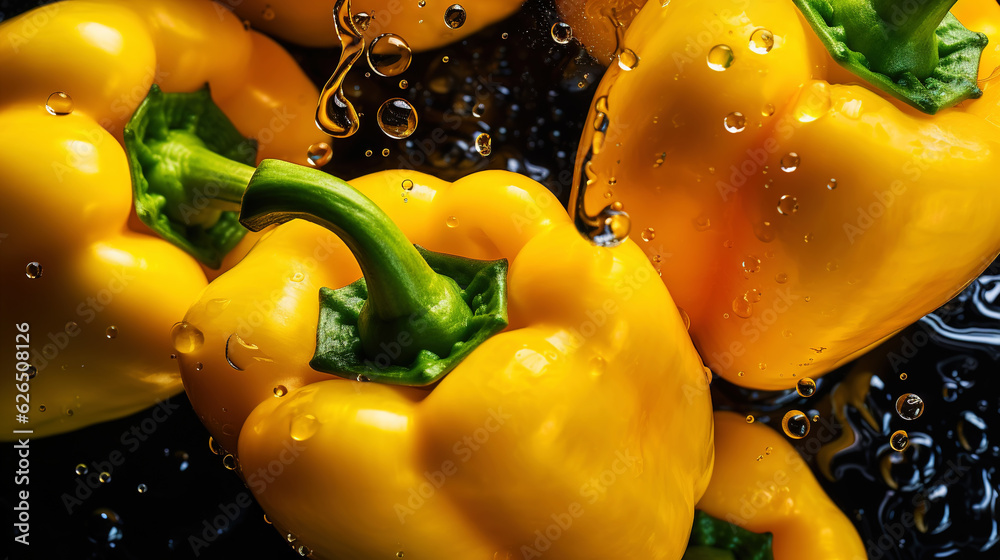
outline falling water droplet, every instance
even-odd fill
[[[360,12],[352,16],[352,21],[357,29],[363,32],[367,31],[374,17],[370,14],[366,12]]]
[[[109,339],[113,339],[117,337],[118,335],[118,328],[113,325],[106,328],[106,337]]]
[[[300,545],[297,549],[297,551],[298,555],[302,557],[306,557],[310,555],[312,552],[308,547],[304,545]]]
[[[465,24],[467,17],[466,10],[459,4],[453,4],[446,9],[444,16],[444,21],[447,26],[452,29],[457,29],[461,27]]]
[[[186,321],[182,321],[175,324],[172,328],[171,335],[175,350],[182,354],[187,354],[195,351],[201,347],[204,342],[204,336],[202,332]]]
[[[655,233],[654,228],[650,227],[642,231],[640,235],[643,241],[647,242],[651,241],[656,237]]]
[[[724,126],[727,131],[731,133],[739,133],[746,129],[746,118],[741,112],[733,112],[724,117]]]
[[[333,155],[331,146],[325,142],[321,142],[310,145],[307,151],[307,162],[314,167],[321,167],[325,165],[331,160]]]
[[[905,420],[914,420],[920,417],[924,410],[925,404],[921,397],[912,393],[905,393],[898,398],[895,405],[898,415]]]
[[[216,455],[220,455],[223,451],[220,445],[215,441],[213,437],[209,436],[208,445],[211,452]]]
[[[749,424],[751,424],[755,422],[755,417],[752,415],[747,415],[746,418],[746,422]]]
[[[907,432],[904,430],[898,430],[891,435],[890,440],[890,445],[892,449],[898,452],[902,452],[908,446],[909,440]]]
[[[831,191],[836,189],[838,185],[838,183],[837,179],[833,178],[832,178],[828,181],[827,186],[828,190],[832,190]]]
[[[730,67],[734,61],[735,56],[732,50],[728,45],[721,44],[713,47],[709,52],[707,58],[707,63],[710,69],[720,72],[724,71]]]
[[[569,43],[573,36],[573,30],[569,24],[562,22],[558,22],[553,24],[550,30],[551,37],[557,44],[565,44]]]
[[[366,150],[365,155],[366,157],[370,157],[373,155],[373,151],[371,150]]]
[[[782,420],[782,429],[787,436],[793,439],[803,439],[810,431],[810,424],[805,414],[797,410],[791,410],[785,414]]]
[[[750,37],[749,46],[750,50],[761,55],[769,53],[773,47],[775,42],[773,34],[769,30],[761,28],[754,31]]]
[[[384,133],[391,138],[402,139],[409,137],[416,129],[418,122],[417,112],[409,102],[401,98],[394,98],[384,102],[378,110],[377,115],[377,122]]]
[[[137,489],[138,493],[142,494],[147,492],[148,488],[146,484],[142,483],[138,484]]]
[[[290,437],[297,441],[304,441],[312,437],[317,431],[319,427],[319,423],[316,417],[311,414],[303,414],[292,419],[290,426]]]
[[[43,273],[43,269],[41,265],[37,261],[32,261],[27,264],[25,268],[25,273],[28,279],[36,279],[42,277]]]
[[[476,149],[479,154],[485,157],[490,155],[492,151],[491,138],[488,133],[481,133],[476,137],[475,144]]]
[[[780,164],[782,171],[789,173],[796,171],[801,161],[800,157],[795,152],[791,152],[782,157],[780,161]]]
[[[630,71],[636,68],[640,61],[639,56],[632,50],[628,48],[624,48],[618,55],[618,67],[625,71]]]
[[[407,42],[401,37],[394,34],[389,33],[380,35],[373,40],[367,52],[367,60],[371,69],[380,76],[389,77],[398,75],[408,69],[412,59],[412,51]],[[403,80],[400,87],[405,88]]]
[[[903,372],[905,373],[900,373],[899,377],[901,381],[902,380],[905,381],[908,377],[907,373]]]
[[[481,118],[485,112],[486,108],[485,104],[479,103],[473,107],[472,112],[472,116],[477,118]]]
[[[790,195],[781,195],[777,208],[778,212],[783,215],[790,215],[796,212],[798,208],[797,198]]]
[[[745,296],[734,298],[732,305],[733,313],[742,318],[748,318],[752,315],[753,309],[752,303],[748,300],[746,294]]]
[[[812,379],[807,377],[799,380],[796,386],[797,393],[802,397],[810,397],[814,395],[816,391],[816,382]]]
[[[237,461],[235,457],[231,454],[226,454],[222,459],[223,465],[226,469],[231,471],[236,470],[237,466]]]
[[[316,124],[326,133],[336,138],[346,138],[356,133],[360,127],[360,118],[354,107],[345,96],[343,90],[343,82],[350,69],[364,53],[365,40],[355,18],[350,18],[350,6],[348,0],[338,0],[335,6],[334,13],[337,35],[341,44],[341,55],[335,70],[321,91],[316,113]]]
[[[48,112],[53,115],[60,116],[69,114],[74,110],[74,104],[72,99],[68,94],[61,92],[54,92],[48,96],[45,107]]]
[[[225,356],[227,361],[232,368],[239,371],[243,371],[252,364],[261,362],[268,363],[273,361],[270,357],[263,353],[257,345],[248,342],[244,340],[237,334],[233,333],[227,339],[225,350]]]
[[[387,156],[391,153],[390,152],[389,148],[384,148],[381,153],[382,156],[385,157],[389,157]]]
[[[89,469],[88,468],[86,464],[81,463],[76,466],[75,471],[76,475],[81,476],[87,474]]]
[[[109,483],[111,480],[111,475],[110,473],[105,471],[100,473],[98,478],[101,483]]]

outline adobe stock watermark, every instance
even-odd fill
[[[424,480],[408,489],[408,497],[405,503],[395,503],[393,509],[401,525],[405,523],[407,518],[425,505],[446,484],[448,480],[459,472],[461,465],[468,462],[474,455],[478,451],[488,444],[493,434],[499,431],[512,416],[503,412],[502,407],[488,409],[488,416],[482,426],[476,429],[470,434],[464,436],[452,445],[452,452],[457,460],[444,460],[436,470],[423,472]]]
[[[747,318],[735,318],[731,320],[743,321],[740,327],[741,340],[733,340],[725,350],[713,352],[708,356],[704,356],[707,366],[714,371],[719,371],[730,368],[734,363],[736,359],[742,357],[748,351],[748,346],[755,343],[770,330],[774,328],[782,314],[787,312],[798,302],[802,299],[801,295],[792,292],[790,287],[786,287],[774,289],[775,296],[768,307],[755,306],[753,313]],[[685,384],[684,391],[689,401],[709,390],[707,378],[702,378],[704,385],[700,383],[696,388]]]
[[[905,511],[900,514],[899,521],[883,524],[883,534],[876,539],[867,539],[865,543],[867,558],[862,560],[880,560],[891,550],[899,548],[899,540],[916,527],[919,531],[918,521],[915,515],[909,511]],[[947,471],[932,484],[927,484],[925,488],[932,488],[940,486],[953,486],[973,468],[963,462],[968,460],[968,456],[960,454],[957,462],[950,460],[946,461]],[[920,492],[914,494],[910,501],[910,505],[916,510],[926,509],[927,504],[934,501],[929,490],[925,489]]]
[[[436,127],[422,139],[407,139],[407,145],[413,147],[397,157],[397,169],[413,171],[426,163],[429,157],[439,151],[440,147],[448,142],[449,138],[448,133],[458,131],[464,122],[463,117],[455,108],[450,107],[442,113],[440,120],[441,125]],[[480,75],[476,77],[477,87],[472,105],[488,102],[493,95],[504,88],[503,84],[494,80],[494,76],[491,72],[485,76]]]
[[[520,552],[524,560],[542,557],[555,543],[572,528],[576,520],[582,517],[587,512],[581,502],[575,501],[568,504],[565,510],[551,514],[552,523],[534,532],[535,539],[531,545],[521,545]],[[616,451],[610,466],[583,484],[578,492],[580,496],[589,506],[597,503],[621,477],[635,468],[636,464],[641,464],[641,457],[632,456],[629,449]]]
[[[737,22],[740,28],[751,25],[750,19],[743,11],[735,12],[725,9],[718,12],[716,18],[703,20],[701,24],[701,28],[698,32],[685,37],[685,46],[683,52],[674,52],[671,56],[676,71],[682,71],[687,64],[703,63],[711,48],[720,43],[720,37],[724,36],[726,29],[725,22]],[[736,4],[743,8],[749,3],[744,0],[732,0],[732,4]]]
[[[90,463],[86,472],[78,475],[76,479],[76,488],[71,492],[64,492],[61,496],[61,501],[69,515],[91,497],[96,490],[111,480],[117,468],[122,466],[127,461],[127,454],[120,449],[113,449],[104,460],[94,461]],[[119,440],[123,448],[130,454],[135,452],[158,430],[160,425],[166,422],[180,406],[171,402],[170,397],[156,404],[149,412],[148,416],[122,433]]]
[[[742,162],[730,166],[729,182],[720,180],[716,181],[716,187],[723,201],[728,201],[730,196],[736,193],[752,177],[765,170],[769,162],[796,133],[799,129],[810,121],[797,119],[795,113],[818,114],[824,112],[830,103],[829,92],[822,82],[814,82],[812,86],[804,87],[796,104],[797,110],[779,117],[774,126],[772,135],[763,140],[758,147],[747,148],[746,155]]]
[[[210,518],[202,519],[201,533],[189,535],[187,541],[195,557],[200,557],[201,553],[218,539],[220,535],[224,534],[230,527],[253,503],[253,499],[250,493],[242,490],[231,502],[220,503],[217,507],[219,513]],[[285,469],[299,458],[306,448],[297,441],[291,440],[285,442],[283,447],[275,459],[270,460],[267,465],[249,473],[242,471],[247,485],[254,494],[259,495],[265,492],[270,484],[285,473]]]
[[[127,267],[122,267],[118,270],[110,272],[110,279],[105,287],[78,303],[75,309],[77,319],[88,325],[95,321],[100,313],[110,306],[116,296],[124,291],[130,283],[135,280],[135,276],[128,273]],[[67,348],[72,340],[83,331],[76,319],[67,322],[62,330],[47,333],[48,342],[39,347],[34,345],[31,349],[31,364],[35,367],[37,372],[43,371],[61,352]]]
[[[752,519],[771,505],[771,497],[781,495],[780,489],[786,486],[790,480],[796,476],[805,476],[797,473],[808,471],[807,461],[818,455],[823,446],[834,441],[841,430],[838,426],[825,416],[820,416],[808,438],[795,447],[793,451],[784,454],[785,464],[775,469],[770,478],[754,481],[754,486],[749,496],[745,493],[739,498],[739,511],[725,513],[725,521],[745,528]],[[763,454],[759,460],[773,460],[773,456]]]
[[[15,29],[9,29],[7,35],[10,46],[14,53],[18,54],[23,46],[27,44],[46,26],[51,23],[53,18],[61,12],[64,6],[61,3],[58,2],[45,5],[25,13],[17,23]]]

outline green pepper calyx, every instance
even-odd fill
[[[506,261],[479,261],[434,253],[412,246],[403,233],[375,203],[347,183],[320,171],[277,160],[264,160],[255,171],[244,194],[240,221],[254,232],[273,224],[300,218],[322,225],[339,236],[353,253],[362,270],[363,279],[338,290],[321,288],[316,354],[309,364],[315,369],[343,377],[401,385],[426,386],[441,378],[482,342],[506,326]]]
[[[773,537],[771,533],[755,533],[736,525],[713,517],[701,511],[696,511],[688,546],[682,560],[773,560],[773,550],[772,545]]]
[[[208,266],[218,269],[224,256],[242,239],[246,231],[238,222],[237,212],[243,191],[252,174],[256,156],[256,142],[243,137],[212,100],[207,87],[192,93],[163,93],[155,84],[124,129],[124,141],[132,179],[135,209],[140,220],[167,240],[183,249]]]
[[[983,94],[977,85],[980,56],[988,41],[985,34],[967,30],[949,11],[957,0],[793,0],[835,60],[860,78],[930,115],[970,98],[978,98]]]

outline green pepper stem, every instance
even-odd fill
[[[212,151],[195,135],[187,131],[170,130],[164,140],[148,140],[140,156],[148,170],[145,175],[151,190],[165,198],[164,212],[173,219],[183,224],[211,227],[219,218],[222,211],[238,211],[243,192],[254,171],[253,167],[227,158]]]
[[[872,70],[894,78],[910,72],[922,81],[930,76],[939,63],[938,39],[935,32],[957,0],[923,0],[916,2],[909,0],[833,0],[833,19],[835,24],[844,26],[846,43],[852,50],[864,54]]]
[[[333,232],[344,241],[359,263],[368,289],[368,297],[357,323],[364,352],[371,357],[388,351],[393,362],[398,365],[410,363],[421,350],[429,350],[439,355],[448,355],[455,343],[465,339],[472,312],[461,296],[461,291],[455,281],[432,270],[403,233],[373,201],[345,182],[320,171],[278,160],[265,160],[259,165],[243,195],[240,221],[249,230],[258,231],[270,225],[300,218],[319,224]],[[398,349],[389,353],[388,347]]]

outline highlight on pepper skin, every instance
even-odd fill
[[[388,215],[379,219],[326,213],[319,197],[299,208],[294,189],[312,190],[313,178],[293,185],[287,172],[266,180],[259,169],[244,197],[244,214],[263,207],[278,215],[316,213],[310,220],[332,225],[348,245],[322,227],[299,220],[278,226],[232,270],[212,283],[185,317],[185,330],[200,333],[179,357],[187,393],[214,439],[235,458],[272,523],[318,558],[375,558],[405,551],[406,556],[471,558],[523,553],[535,546],[535,530],[548,527],[553,512],[572,519],[573,529],[551,544],[552,557],[593,558],[616,556],[680,558],[690,529],[694,504],[707,483],[712,457],[710,405],[703,364],[691,345],[678,311],[648,314],[649,307],[671,308],[669,297],[644,255],[631,242],[614,249],[594,246],[580,236],[555,198],[538,184],[521,175],[496,170],[472,174],[452,184],[415,172],[386,170],[351,182]],[[344,382],[308,368],[320,312],[315,289],[342,286],[358,278],[356,254],[373,294],[392,272],[368,257],[372,228],[394,247],[396,225],[412,242],[431,250],[481,259],[509,260],[509,327],[482,343],[430,391],[379,383],[380,367]],[[416,504],[410,497],[429,471],[448,473],[446,484]],[[414,344],[428,327],[422,314],[421,323],[379,342],[380,348]],[[633,518],[628,527],[596,544],[588,536],[626,513]],[[329,478],[324,465],[352,464],[357,476]],[[614,487],[591,486],[606,470],[616,475]],[[268,465],[281,463],[283,476],[266,477]],[[251,329],[242,324],[254,312],[259,318]],[[408,181],[407,201],[399,195],[403,182]],[[601,322],[592,320],[595,308],[605,315]]]
[[[36,436],[57,434],[136,412],[182,390],[169,339],[163,338],[205,283],[238,261],[260,236],[251,233],[224,258],[219,268],[198,267],[198,263],[156,237],[129,211],[130,172],[121,144],[124,127],[154,83],[169,91],[195,91],[209,84],[213,97],[242,133],[257,140],[259,158],[269,157],[307,163],[309,145],[329,140],[312,122],[318,91],[287,52],[269,38],[247,29],[228,11],[218,12],[212,3],[169,0],[136,3],[111,0],[99,2],[68,0],[39,8],[0,23],[0,63],[6,74],[0,93],[0,120],[4,120],[3,154],[11,168],[4,191],[3,221],[19,231],[34,231],[30,240],[15,233],[2,251],[7,280],[23,296],[1,311],[8,325],[32,308],[49,310],[34,326],[35,337],[47,344],[31,347],[31,365],[38,377],[32,380],[34,399],[44,404],[48,413],[31,416]],[[81,365],[104,375],[102,385],[75,372]],[[27,279],[22,271],[28,262],[36,262],[46,274]],[[205,57],[203,52],[225,52],[227,56]],[[67,243],[69,232],[86,232]],[[65,236],[52,236],[41,231],[65,232]],[[12,388],[2,393],[13,398]]]
[[[587,122],[608,124],[603,134],[584,134],[577,152],[576,196],[591,217],[612,203],[631,215],[631,234],[652,259],[661,259],[663,280],[691,320],[691,335],[709,366],[726,380],[742,386],[768,390],[790,389],[803,377],[816,378],[847,362],[955,296],[1000,253],[1000,228],[992,217],[1000,207],[1000,199],[988,180],[1000,171],[997,125],[997,87],[989,82],[980,91],[976,78],[989,76],[998,62],[992,46],[979,63],[986,32],[995,46],[1000,8],[995,2],[960,2],[961,24],[928,2],[912,19],[940,24],[965,41],[961,64],[934,53],[935,61],[956,71],[954,85],[900,92],[883,90],[881,81],[866,83],[849,61],[841,67],[793,2],[758,0],[748,2],[646,3],[626,31],[616,60],[599,85]],[[920,58],[923,38],[896,37],[894,47]],[[872,59],[880,48],[862,43]],[[934,103],[964,99],[956,108]],[[933,37],[934,25],[920,27]]]

